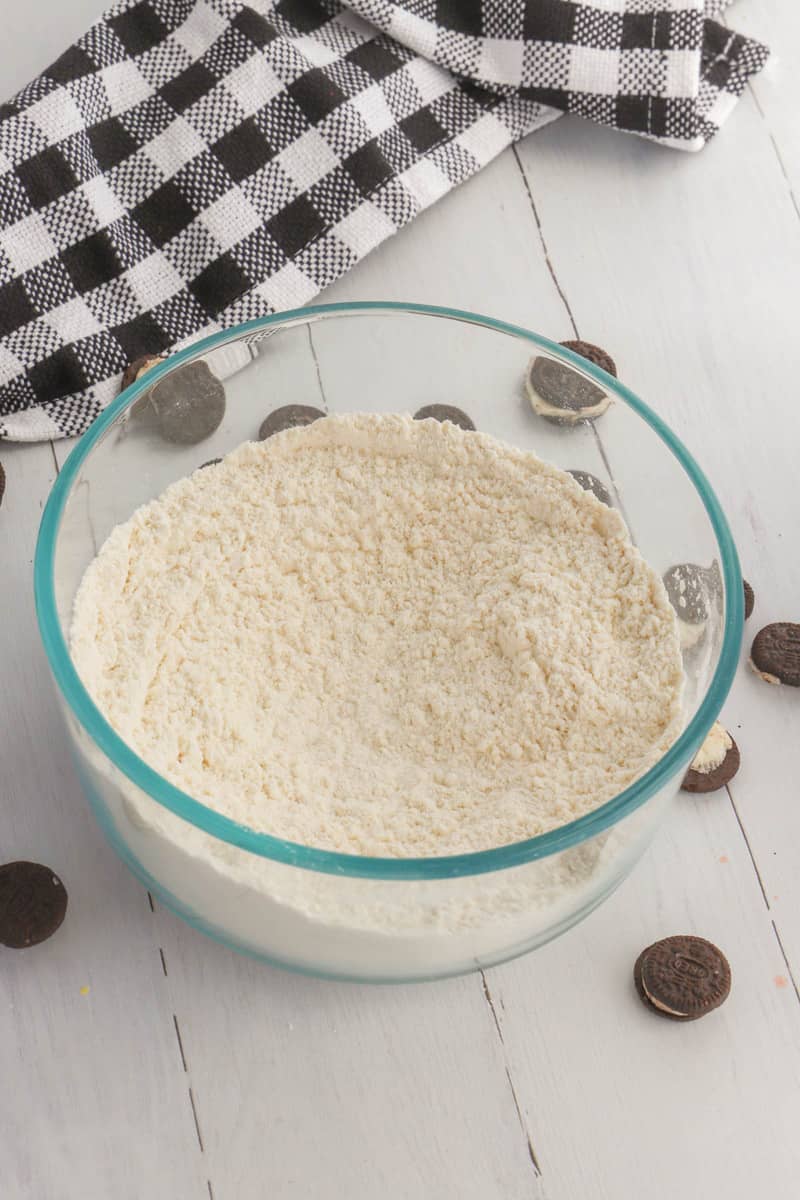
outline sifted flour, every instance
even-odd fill
[[[679,731],[681,664],[675,618],[661,582],[632,545],[621,518],[563,473],[529,454],[447,424],[395,416],[336,416],[238,448],[223,461],[174,484],[112,533],[84,577],[76,599],[71,644],[76,666],[95,701],[119,734],[166,778],[215,809],[253,828],[324,849],[388,856],[440,855],[484,849],[531,837],[583,815],[623,789],[660,757]]]

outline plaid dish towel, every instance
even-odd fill
[[[222,327],[305,303],[390,235],[520,137],[567,111],[680,148],[698,150],[718,130],[750,76],[766,62],[767,49],[715,22],[727,0],[349,0],[130,0],[114,7],[40,76],[0,109],[0,438],[33,441],[80,433],[118,392],[124,367],[138,356],[171,350]]]

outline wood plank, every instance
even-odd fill
[[[465,1200],[533,1200],[544,1195],[506,1078],[504,1054],[475,976],[432,985],[365,987],[312,980],[275,970],[190,935],[170,913],[158,911],[171,984],[179,988],[182,1038],[216,1200],[259,1200],[268,1195],[294,1200],[309,1198],[453,1196]]]
[[[749,85],[764,119],[786,178],[786,188],[800,217],[800,123],[796,117],[800,108],[800,80],[792,56],[800,42],[800,9],[790,0],[762,0],[762,3],[736,4],[726,21],[737,32],[750,35],[766,43],[772,51],[772,57],[765,70],[754,77]]]
[[[174,1033],[171,1002],[162,973],[147,896],[105,845],[75,779],[34,621],[31,575],[33,552],[42,505],[56,472],[49,445],[14,447],[2,443],[0,453],[8,481],[0,513],[0,553],[5,601],[0,637],[3,686],[0,690],[0,755],[3,765],[0,859],[28,858],[48,864],[62,877],[70,897],[66,923],[50,941],[25,951],[2,950],[4,1002],[0,1006],[0,1123],[3,1129],[3,1196],[82,1200],[89,1196],[139,1197],[144,1195],[207,1196],[205,1168],[193,1128],[187,1088]]]
[[[158,922],[216,1199],[258,1200],[270,1193],[289,1200],[324,1193],[326,1200],[381,1194],[389,1200],[425,1195],[472,1197],[535,1197],[542,1194],[528,1148],[529,1129],[521,1127],[501,1045],[477,976],[440,985],[387,989],[328,984],[276,972],[215,946],[158,907]],[[374,253],[322,298],[405,298],[485,309],[517,321],[536,312],[536,323],[560,331],[559,301],[540,251],[522,180],[509,154]],[[509,240],[508,227],[524,232]]]
[[[746,647],[759,625],[775,619],[797,619],[800,559],[787,549],[800,520],[800,494],[791,485],[798,428],[792,356],[768,348],[793,345],[796,282],[800,268],[800,223],[786,199],[780,168],[753,101],[746,96],[723,136],[696,158],[659,154],[657,148],[601,132],[599,137],[575,121],[543,132],[520,149],[521,160],[531,183],[551,254],[583,334],[616,352],[625,380],[667,418],[705,468],[731,522],[745,572],[758,592],[758,606],[746,632]],[[794,783],[800,771],[796,694],[776,693],[742,669],[724,711],[727,720],[740,735],[745,765],[731,788],[769,896],[780,896],[775,919],[796,972],[800,963],[800,820]],[[591,180],[590,204],[597,225],[581,228],[580,215],[586,209],[586,178]],[[613,218],[623,208],[631,214],[628,225]]]
[[[797,911],[800,826],[796,782],[800,768],[800,748],[796,732],[798,697],[786,689],[770,689],[745,671],[738,680],[734,698],[743,740],[757,740],[758,757],[746,754],[732,793],[764,878],[766,900],[782,933],[796,976],[800,962],[800,916]],[[770,620],[800,620],[800,564],[792,551],[800,507],[797,490],[787,483],[795,476],[791,452],[800,431],[793,399],[796,388],[791,358],[778,351],[769,357],[766,377],[759,380],[758,398],[770,414],[765,431],[748,446],[753,424],[735,429],[733,472],[740,471],[748,485],[743,499],[744,515],[752,541],[747,571],[758,592],[756,608],[745,635],[745,657],[754,633]],[[730,17],[733,26],[765,41],[773,50],[774,60],[750,83],[754,101],[768,134],[783,178],[774,182],[776,196],[783,194],[800,220],[800,78],[791,61],[791,50],[800,42],[800,9],[784,0],[772,0],[766,4],[737,6]],[[797,268],[796,240],[785,264],[776,245],[775,260],[781,267],[777,296],[786,296],[779,326],[770,326],[770,338],[793,345]]]
[[[536,1135],[535,1146],[549,1200],[611,1200],[638,1195],[664,1200],[680,1195],[746,1200],[758,1194],[788,1200],[796,1196],[800,1149],[795,1133],[800,1117],[800,1012],[744,845],[723,796],[680,797],[668,822],[634,874],[605,906],[561,939],[524,958],[486,974],[523,1114]],[[632,984],[632,968],[640,949],[662,936],[686,932],[708,937],[725,951],[732,965],[733,989],[724,1007],[699,1021],[682,1024],[655,1016],[642,1005]]]
[[[798,1158],[789,1130],[800,1116],[796,1046],[797,998],[761,888],[785,898],[774,914],[792,960],[798,954],[797,811],[790,793],[800,765],[794,696],[772,693],[743,670],[726,707],[726,719],[741,743],[746,764],[731,788],[751,844],[744,844],[725,796],[681,804],[643,865],[608,906],[551,949],[489,974],[492,993],[499,978],[500,1019],[524,1113],[536,1129],[545,1180],[550,1146],[558,1167],[550,1200],[586,1193],[614,1196],[644,1189],[652,1196],[671,1196],[690,1179],[695,1190],[745,1198],[756,1189],[787,1198],[794,1193]],[[614,352],[626,382],[657,408],[696,452],[727,509],[749,573],[764,599],[756,621],[789,614],[800,584],[800,566],[783,549],[800,516],[797,497],[786,495],[797,425],[787,356],[762,351],[792,339],[794,281],[800,266],[800,238],[772,147],[755,106],[746,99],[723,137],[696,159],[664,154],[654,147],[568,121],[529,140],[519,150],[555,272],[582,335]],[[660,1028],[620,984],[641,947],[658,936],[686,930],[706,934],[729,951],[739,983],[728,1008],[699,1027],[686,1026],[664,1046],[673,1027]],[[602,1112],[602,1137],[595,1129],[584,1154],[572,1154],[566,1130],[590,1128],[591,1111]],[[524,991],[543,999],[540,1021],[523,1002]],[[547,1106],[536,1104],[542,1093],[542,1056],[548,1057]],[[571,1004],[562,987],[570,968],[577,987]],[[560,990],[547,995],[547,957]],[[702,1080],[702,1094],[687,1087],[687,1079]],[[566,1044],[563,1027],[582,1031]],[[677,1156],[663,1153],[666,1145],[681,1146]]]

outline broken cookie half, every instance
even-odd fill
[[[710,569],[693,563],[679,563],[669,568],[662,576],[669,600],[677,616],[681,647],[685,651],[694,647],[704,638],[712,610],[721,591],[719,575],[714,563]]]
[[[692,762],[681,786],[683,790],[693,793],[708,793],[724,787],[736,774],[740,765],[740,752],[730,733],[716,720]]]
[[[574,425],[579,422],[595,419],[604,413],[611,403],[611,398],[604,389],[564,363],[544,356],[536,356],[529,363],[525,381],[528,398],[535,413],[554,423],[562,425]],[[565,348],[586,359],[611,375],[616,376],[616,365],[608,353],[596,345],[580,340],[561,342]]]
[[[561,362],[542,356],[536,356],[530,361],[525,380],[526,392],[534,413],[554,423],[562,425],[574,425],[579,422],[596,418],[603,414],[610,405],[611,399],[603,389],[572,368]]]

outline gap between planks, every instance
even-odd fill
[[[796,195],[778,143],[770,127],[768,118],[760,103],[756,92],[752,84],[748,83],[748,93],[752,98],[756,109],[766,128],[767,133],[782,174],[786,183],[789,195],[796,214],[800,219],[800,204]]]
[[[196,1135],[200,1153],[204,1156],[205,1150],[193,1087],[188,1083],[188,1096]],[[190,1076],[188,1064],[177,1014],[173,1012],[173,1020],[175,1035],[181,1063],[185,1075]],[[168,971],[163,947],[159,946],[159,953],[164,977],[168,979]],[[211,1181],[208,1177],[206,1181],[208,1193],[210,1200],[214,1200],[214,1194]],[[148,899],[150,903],[151,913],[155,913],[152,897],[148,891]]]
[[[484,970],[480,968],[479,972],[484,997],[492,1017],[494,1026],[502,1049],[505,1073],[520,1128],[526,1143],[528,1156],[537,1179],[542,1177],[542,1171],[533,1144],[532,1137],[524,1118],[506,1055],[504,1038],[492,995]]]
[[[548,271],[567,314],[575,339],[581,339],[577,323],[565,291],[561,284],[550,255],[542,224],[533,195],[531,186],[521,162],[515,143],[511,149],[526,192],[537,229],[540,243]],[[591,429],[597,448],[606,470],[609,482],[619,509],[629,529],[633,527],[628,519],[622,499],[619,493],[605,447],[593,421],[590,421]]]
[[[513,156],[522,179],[536,225],[547,268],[568,316],[575,338],[579,338],[578,328],[567,297],[559,281],[551,259],[544,234],[540,217],[535,203],[530,184],[521,162],[516,144],[511,147]]]
[[[320,366],[313,338],[311,322],[309,322],[306,327],[310,349],[314,362],[318,386],[324,411],[328,413],[329,409],[324,387]]]
[[[746,845],[752,866],[759,884],[760,889],[770,920],[771,927],[795,994],[799,1004],[800,1002],[800,989],[787,955],[774,918],[772,914],[771,906],[761,874],[745,828],[731,790],[731,786],[727,784],[726,791],[740,831]]]

